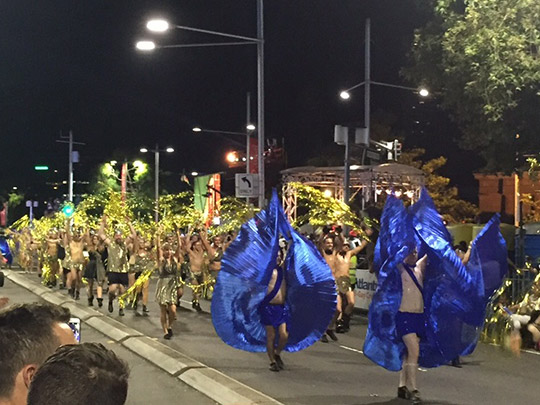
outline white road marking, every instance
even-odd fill
[[[346,346],[340,345],[339,347],[343,348],[343,349],[355,352],[362,354],[363,354],[363,351],[353,348],[348,347]]]

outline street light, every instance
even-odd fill
[[[148,21],[146,25],[148,30],[155,32],[162,33],[172,28],[194,32],[208,34],[234,40],[235,41],[221,42],[190,43],[171,45],[156,45],[155,42],[146,40],[137,42],[136,49],[143,51],[151,51],[157,48],[188,48],[201,47],[257,45],[257,104],[258,150],[257,154],[258,158],[258,180],[259,188],[258,205],[261,209],[264,204],[265,178],[264,151],[265,142],[264,133],[264,121],[265,117],[264,108],[264,41],[263,0],[257,0],[257,37],[255,38],[214,31],[200,29],[186,26],[173,25],[162,19],[156,19]]]
[[[136,43],[136,47],[138,50],[145,51],[151,51],[155,49],[157,47],[156,46],[155,42],[147,40],[141,40]]]
[[[371,84],[375,85],[410,90],[417,92],[420,96],[425,97],[429,96],[429,91],[424,88],[416,88],[379,82],[371,80],[371,54],[370,50],[371,38],[371,26],[370,19],[367,17],[365,25],[365,60],[364,81],[340,92],[339,96],[344,100],[350,100],[350,91],[359,87],[364,86],[364,123],[367,140],[370,141],[370,124]],[[350,189],[350,178],[349,145],[349,134],[347,134],[346,139],[344,174],[344,202],[349,205]]]
[[[164,152],[171,153],[175,151],[172,147],[168,147],[164,150],[159,148],[158,144],[156,144],[154,149],[148,149],[145,147],[141,147],[140,150],[141,153],[153,152],[155,157],[155,222],[157,223],[159,220],[159,172],[160,156],[160,152]]]
[[[169,24],[166,20],[160,19],[155,19],[147,22],[146,26],[149,31],[155,32],[162,33],[166,31],[170,28]]]

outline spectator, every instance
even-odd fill
[[[116,356],[114,352],[97,343],[85,343],[78,345],[69,345],[61,347],[47,359],[37,372],[32,382],[28,396],[28,405],[85,405],[89,404],[110,405],[123,405],[127,397],[129,372],[127,364]]]
[[[33,377],[38,368],[60,345],[76,343],[72,330],[68,325],[70,314],[68,309],[53,305],[33,303],[29,304],[16,305],[3,309],[0,314],[0,405],[25,405],[27,401],[28,388]]]

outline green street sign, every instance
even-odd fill
[[[49,167],[44,165],[37,165],[33,168],[37,171],[48,171],[49,169]]]

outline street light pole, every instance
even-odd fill
[[[264,153],[265,138],[264,131],[264,23],[264,19],[263,0],[257,0],[257,37],[254,38],[242,36],[178,25],[169,25],[169,23],[163,20],[154,20],[148,22],[147,27],[150,31],[159,32],[165,32],[170,28],[174,28],[229,38],[239,40],[237,41],[206,43],[191,43],[172,45],[162,45],[158,46],[155,42],[147,40],[137,42],[136,48],[142,51],[152,51],[158,48],[185,48],[240,45],[257,45],[257,113],[258,149],[257,153],[258,161],[259,191],[258,200],[258,204],[261,209],[264,205],[265,199],[265,176]]]
[[[259,189],[258,204],[259,208],[263,208],[265,201],[265,173],[264,150],[265,139],[264,136],[264,68],[264,35],[263,0],[257,0],[257,51],[258,103],[258,122],[257,126],[258,142],[258,163]]]
[[[365,24],[365,60],[364,97],[364,124],[367,135],[367,139],[370,140],[370,97],[371,75],[370,47],[370,20],[371,19],[367,18]]]
[[[155,222],[158,223],[159,221],[159,165],[160,161],[159,159],[160,157],[159,146],[156,142],[154,153],[155,157]]]
[[[250,150],[250,138],[251,140],[250,131],[248,127],[250,124],[251,126],[251,99],[250,94],[248,91],[246,99],[247,97],[246,103],[247,101],[246,112],[246,166],[246,174],[250,174],[250,159],[251,155]],[[249,197],[247,201],[249,202]]]

